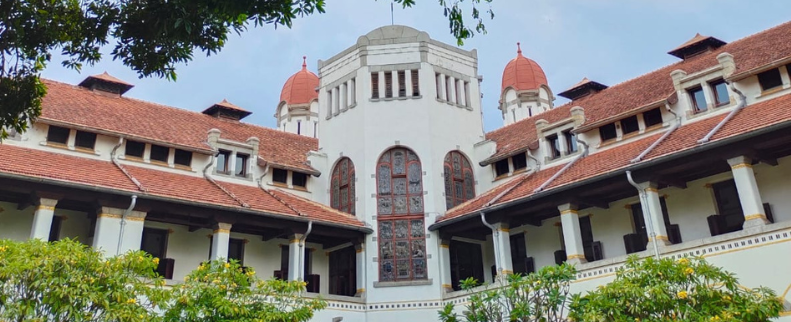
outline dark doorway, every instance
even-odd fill
[[[329,253],[329,293],[334,295],[349,296],[354,296],[357,290],[356,283],[356,253],[355,248],[351,246],[335,251]]]
[[[727,233],[741,230],[745,220],[737,189],[734,180],[726,180],[728,181],[719,182],[712,185],[717,210],[719,230],[719,234]]]
[[[475,278],[479,283],[483,283],[484,279],[484,275],[482,255],[481,245],[477,244],[452,240],[449,246],[450,258],[452,288],[455,290],[461,290],[460,281],[464,280],[470,277]]]
[[[519,234],[510,235],[510,242],[513,271],[516,274],[526,275],[530,273],[534,272],[534,266],[531,258],[527,256],[525,236],[524,232]]]

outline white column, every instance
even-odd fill
[[[740,202],[742,207],[745,220],[743,227],[746,228],[765,225],[769,223],[763,208],[763,204],[757,184],[752,166],[752,159],[743,156],[732,158],[727,160],[731,167]]]
[[[132,250],[139,250],[141,245],[145,217],[147,213],[131,210],[124,219],[125,209],[114,208],[106,207],[100,207],[97,211],[97,215],[95,229],[92,246],[96,249],[103,251],[106,256],[120,255]]]
[[[304,278],[299,274],[302,270],[300,266],[302,263],[299,242],[303,235],[301,234],[293,234],[289,239],[289,259],[288,280],[294,281],[297,280],[301,280]]]
[[[454,103],[458,103],[456,102],[455,83],[455,79],[454,77],[450,77],[447,81],[451,82],[450,83],[446,85],[449,90],[447,94],[449,96],[447,100],[449,102]]]
[[[670,243],[665,223],[657,184],[652,182],[646,182],[638,184],[645,192],[645,202],[644,206],[641,199],[641,206],[647,225],[649,220],[654,233],[659,244],[666,245],[670,245]],[[648,235],[648,248],[650,249],[653,242],[650,231],[647,231]],[[650,227],[646,226],[647,230]]]
[[[30,238],[33,239],[37,238],[46,241],[49,239],[51,226],[53,220],[55,207],[58,201],[59,200],[44,198],[39,198],[37,206],[34,215]]]
[[[332,103],[331,101],[333,112],[334,114],[338,114],[340,111],[340,92],[338,87],[334,87],[332,90]]]
[[[445,292],[449,292],[453,291],[453,288],[451,276],[450,254],[449,247],[451,240],[449,239],[441,239],[440,244],[440,255],[441,283],[441,287]]]
[[[228,257],[229,244],[230,236],[230,230],[232,225],[228,223],[217,223],[214,228],[212,238],[211,253],[210,260],[227,259]]]
[[[493,238],[497,238],[497,245],[500,246],[496,250],[499,255],[495,257],[499,263],[496,263],[497,273],[499,275],[504,275],[513,274],[513,265],[511,255],[509,224],[500,222],[502,223],[494,223],[493,225],[495,229]]]
[[[400,86],[399,79],[400,81],[398,70],[394,70],[391,72],[392,78],[393,97],[395,98],[399,97]]]
[[[438,91],[438,95],[439,99],[448,101],[447,100],[449,99],[446,97],[446,91],[445,76],[442,74],[438,74],[438,83],[439,85],[437,89]]]
[[[364,244],[361,242],[354,245],[356,254],[356,297],[363,297],[366,291],[365,286],[364,278],[366,273],[365,266],[365,261]]]
[[[340,110],[345,111],[348,107],[349,103],[348,102],[348,91],[346,83],[345,82],[340,85],[339,84],[340,105]]]
[[[560,213],[563,235],[565,243],[565,249],[568,263],[573,265],[587,262],[584,255],[584,251],[580,227],[579,220],[579,215],[577,209],[577,205],[573,204],[566,204],[558,206]]]
[[[412,97],[413,95],[412,76],[411,70],[406,70],[405,73],[405,79],[406,93],[406,97]]]

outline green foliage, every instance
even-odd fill
[[[224,46],[230,33],[242,33],[250,26],[268,25],[291,27],[295,18],[325,11],[325,0],[153,0],[141,1],[121,0],[2,0],[0,4],[0,141],[8,136],[7,130],[11,129],[20,133],[25,131],[29,123],[35,120],[41,113],[41,100],[47,91],[39,79],[40,73],[51,59],[51,51],[59,50],[66,58],[61,64],[79,71],[84,64],[92,65],[102,59],[101,47],[109,44],[109,37],[116,40],[111,53],[113,60],[119,60],[143,77],[154,76],[176,81],[176,65],[191,61],[196,51],[209,55],[218,53]],[[479,6],[483,3],[490,4],[493,0],[469,0],[474,27],[468,27],[464,20],[465,15],[461,6],[465,0],[454,1],[450,4],[445,0],[438,0],[449,22],[450,31],[461,44],[476,33],[486,32]],[[415,4],[415,0],[394,0],[406,8]],[[493,12],[490,7],[486,12],[493,18]]]
[[[327,303],[319,299],[311,299],[300,296],[306,283],[294,281],[283,281],[274,279],[265,281],[256,278],[252,269],[244,269],[236,262],[213,261],[200,266],[185,278],[185,282],[174,287],[170,306],[165,311],[165,321],[179,322],[235,321],[247,322],[260,321],[283,322],[296,322],[307,321],[312,318],[314,311],[324,309]]]
[[[773,292],[767,288],[747,289],[740,287],[734,275],[710,264],[701,258],[682,258],[676,261],[666,258],[659,260],[649,258],[641,261],[635,257],[631,257],[624,268],[618,272],[615,280],[582,297],[575,296],[570,317],[577,321],[731,321],[767,321],[778,316],[783,305]]]
[[[76,241],[67,239],[52,243],[48,243],[37,239],[24,242],[0,240],[0,320],[5,321],[156,321],[155,310],[167,297],[162,287],[163,281],[155,276],[156,260],[141,252],[131,252],[121,256],[105,259],[101,253]]]
[[[569,289],[571,281],[575,279],[576,271],[574,267],[567,264],[557,266],[547,266],[535,273],[523,276],[517,274],[508,276],[498,287],[474,293],[473,288],[479,283],[472,278],[462,281],[462,289],[466,290],[471,293],[464,309],[463,319],[453,312],[455,308],[453,304],[448,304],[438,313],[441,322],[502,322],[506,321],[537,322],[565,321],[564,317],[570,300]]]

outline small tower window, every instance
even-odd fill
[[[418,70],[411,70],[411,75],[412,95],[413,97],[417,97],[420,96],[419,75],[419,74]]]
[[[623,134],[627,134],[639,131],[639,124],[637,118],[637,116],[631,116],[621,120],[621,125],[623,133]]]
[[[77,131],[75,139],[75,146],[81,148],[93,150],[94,149],[97,136],[95,133],[86,132],[82,131]]]
[[[389,71],[384,73],[385,81],[385,98],[392,98],[393,96],[393,77],[392,72],[389,72]]]
[[[47,142],[50,143],[63,144],[63,145],[67,144],[69,137],[70,133],[70,129],[61,127],[55,126],[50,125],[48,131],[47,138]]]
[[[615,128],[615,123],[610,123],[600,127],[599,130],[601,141],[604,142],[609,140],[614,139],[617,137],[616,126]]]
[[[405,71],[398,71],[397,76],[398,74],[398,96],[401,97],[406,97],[406,82]]]
[[[379,85],[379,75],[376,71],[375,73],[371,73],[371,87],[372,99],[378,99],[380,98]]]

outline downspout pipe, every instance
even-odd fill
[[[645,150],[636,157],[629,162],[631,163],[635,163],[639,162],[647,155],[653,150],[676,130],[680,127],[682,121],[681,117],[670,108],[669,104],[666,103],[665,108],[671,113],[675,116],[675,123],[658,139],[654,142]]]
[[[697,142],[701,144],[709,142],[712,136],[714,135],[726,124],[741,110],[746,106],[746,101],[747,97],[739,90],[736,88],[734,83],[730,81],[726,81],[730,87],[732,91],[738,94],[740,100],[737,106],[704,137]]]
[[[656,232],[653,226],[650,214],[650,209],[647,202],[647,196],[645,190],[639,187],[639,186],[633,179],[631,171],[627,169],[626,173],[628,182],[638,190],[640,200],[643,213],[643,219],[649,232],[649,235],[652,242],[656,259],[658,260],[660,259],[658,243],[656,236]]]
[[[533,191],[534,194],[539,192],[546,188],[550,184],[557,178],[565,172],[578,161],[586,156],[589,150],[589,145],[585,142],[577,138],[577,142],[583,146],[583,150],[580,154],[558,171],[555,174]]]
[[[130,204],[128,208],[124,212],[121,218],[120,223],[120,228],[118,241],[117,246],[116,255],[120,255],[124,233],[125,228],[126,224],[126,219],[128,215],[129,215],[136,205],[137,199],[137,195],[132,195]]]
[[[485,212],[481,211],[480,216],[482,223],[487,227],[492,230],[494,254],[495,256],[495,266],[498,273],[502,270],[500,259],[500,253],[499,232],[496,228],[487,221]]]
[[[299,280],[304,281],[305,273],[303,260],[304,261],[305,256],[305,242],[312,230],[313,224],[312,220],[308,222],[308,227],[304,235],[300,238],[299,243],[299,256],[298,260],[299,266],[298,268],[299,276],[298,275]]]

